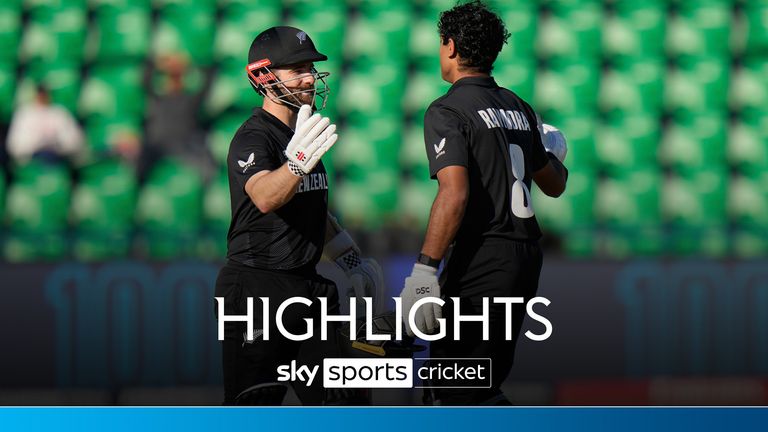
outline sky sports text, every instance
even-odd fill
[[[483,340],[489,340],[489,312],[491,303],[504,306],[505,340],[513,339],[512,312],[513,305],[526,303],[523,297],[482,297],[482,312],[476,315],[461,314],[460,297],[449,297],[453,305],[453,340],[461,340],[461,323],[474,322],[482,322]],[[215,297],[218,310],[218,340],[224,340],[224,327],[226,322],[246,322],[246,340],[253,342],[255,329],[262,340],[270,340],[272,330],[269,317],[270,301],[269,297],[260,297],[262,322],[255,324],[254,297],[246,297],[247,310],[245,315],[227,315],[224,311],[224,297]],[[314,319],[305,317],[306,331],[298,335],[287,330],[283,321],[283,317],[289,307],[312,307],[313,300],[303,297],[291,297],[284,301],[277,307],[275,318],[277,330],[283,337],[293,341],[304,341],[314,337]],[[328,315],[328,299],[324,297],[317,297],[320,304],[320,336],[322,340],[328,340],[328,324],[332,322],[346,323],[349,327],[350,340],[356,339],[357,320],[356,309],[357,298],[353,297],[349,299],[349,315]],[[416,327],[415,316],[418,309],[429,303],[444,306],[446,301],[436,297],[425,297],[415,302],[407,317],[416,337],[426,341],[435,341],[446,337],[446,318],[439,318],[439,331],[434,334],[423,333]],[[540,335],[526,330],[525,336],[534,341],[544,341],[551,336],[553,329],[551,322],[534,311],[533,307],[539,303],[549,307],[550,301],[544,297],[534,297],[525,304],[528,317],[544,325],[544,331]],[[370,341],[392,341],[392,334],[372,334],[373,302],[371,297],[362,297],[366,308],[366,339]],[[396,325],[394,340],[403,340],[403,320],[402,301],[400,297],[392,297],[395,303]]]
[[[491,384],[491,359],[485,358],[383,358],[379,359],[345,358],[328,358],[323,360],[322,373],[323,387],[328,388],[433,388],[441,387],[464,388],[489,388]],[[320,366],[299,365],[295,359],[288,364],[277,367],[278,382],[303,383],[310,387],[318,377]]]

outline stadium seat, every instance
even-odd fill
[[[756,126],[743,121],[731,126],[729,130],[728,147],[728,158],[731,164],[742,172],[751,175],[756,175],[768,171],[768,148],[765,146],[768,141],[768,121],[764,117]]]
[[[762,227],[768,229],[768,176],[765,172],[758,175],[750,177],[741,175],[731,178],[729,186],[728,197],[728,212],[731,221],[741,226]]]
[[[44,84],[48,89],[53,103],[61,105],[72,113],[76,112],[78,99],[81,89],[81,80],[80,67],[78,63],[68,63],[63,61],[50,64],[36,61],[29,64],[23,77],[17,86],[16,97],[16,106],[33,99],[36,84]]]
[[[226,256],[227,242],[227,234],[231,218],[231,211],[227,171],[223,168],[206,189],[204,193],[203,210],[203,219],[204,233],[200,246],[200,256],[209,259],[221,260]]]
[[[91,69],[83,84],[78,104],[78,113],[87,121],[94,119],[104,119],[111,120],[125,116],[133,118],[144,114],[144,98],[145,92],[142,86],[142,65],[116,63],[111,64],[98,65]]]
[[[544,59],[560,58],[581,59],[593,59],[599,57],[601,46],[601,28],[600,23],[603,17],[602,5],[595,2],[559,2],[554,4],[553,13],[540,18],[535,43],[537,55]]]
[[[716,112],[705,112],[698,114],[695,118],[686,121],[674,122],[665,130],[660,150],[661,161],[679,170],[693,171],[719,165],[725,161],[727,145],[727,124],[723,114]]]
[[[64,1],[61,5],[44,7],[39,5],[30,11],[30,19],[24,30],[19,53],[22,62],[41,61],[50,64],[60,61],[71,62],[81,62],[83,55],[83,49],[86,38],[86,28],[87,20],[86,9],[83,1],[76,2]]]
[[[363,59],[371,61],[382,60],[399,65],[404,65],[407,58],[409,46],[408,40],[410,32],[409,28],[411,16],[408,11],[406,3],[395,3],[399,6],[392,5],[388,7],[363,7],[360,15],[348,24],[344,50],[345,57],[352,60]],[[404,68],[398,68],[400,72]]]
[[[426,70],[418,69],[412,74],[408,78],[405,83],[406,87],[402,100],[402,108],[405,114],[422,122],[427,107],[436,99],[442,96],[446,93],[450,86],[440,79],[439,64],[438,67]]]
[[[396,177],[399,173],[395,170],[399,170],[398,160],[401,138],[401,132],[399,126],[401,119],[395,116],[360,117],[350,117],[347,126],[339,132],[340,140],[334,147],[331,153],[333,163],[338,169],[343,170],[345,176],[353,176],[364,177],[367,169],[378,168],[395,172]]]
[[[144,5],[139,4],[109,5],[105,4],[95,12],[86,50],[88,59],[99,62],[123,62],[127,60],[137,61],[145,58],[148,52],[150,44],[151,26],[151,10]]]
[[[208,133],[208,146],[217,164],[225,166],[230,144],[236,132],[243,123],[252,114],[246,111],[218,117]]]
[[[730,69],[726,59],[708,57],[679,62],[678,67],[670,70],[665,82],[665,90],[664,103],[666,110],[678,118],[686,118],[695,117],[700,112],[709,110],[716,111],[724,111],[727,106],[727,99]]]
[[[630,170],[611,178],[606,178],[601,181],[596,196],[596,215],[599,221],[613,227],[634,228],[661,225],[661,212],[660,208],[662,183],[661,173],[655,166]]]
[[[653,0],[644,2],[626,1],[615,1],[615,14],[604,22],[602,40],[604,56],[613,62],[632,61],[640,58],[655,59],[661,59],[664,54],[664,40],[666,19],[665,0]]]
[[[273,25],[282,19],[282,8],[279,2],[243,1],[236,1],[227,3],[222,13],[222,18],[217,30],[214,50],[217,61],[228,63],[238,63],[243,71],[247,62],[247,55],[250,45],[257,34]]]
[[[664,74],[665,70],[663,62],[656,59],[642,59],[637,61],[627,61],[615,64],[614,68],[603,74],[600,82],[599,101],[599,107],[602,112],[611,117],[618,117],[626,115],[644,115],[659,118],[661,114],[662,103],[664,92]]]
[[[401,100],[405,87],[405,78],[404,69],[395,64],[383,61],[377,63],[365,61],[361,61],[354,70],[350,71],[340,83],[338,92],[335,96],[339,114],[350,116],[354,115],[369,116],[386,115],[390,113],[399,113],[401,109]]]
[[[768,60],[765,58],[746,58],[741,67],[733,71],[731,81],[729,96],[729,102],[730,108],[738,113],[743,117],[758,118],[763,117],[768,110],[768,83],[765,78],[768,74]]]
[[[401,182],[399,189],[399,194],[397,215],[402,226],[416,230],[425,230],[428,223],[431,207],[437,193],[438,186],[437,182],[430,179],[411,179]]]
[[[768,12],[768,3],[764,0],[758,0],[754,1],[744,1],[743,18],[746,23],[745,27],[744,44],[744,53],[749,56],[764,57],[766,52],[768,52],[768,32],[765,31],[765,17]]]
[[[15,63],[17,58],[17,51],[21,36],[22,11],[21,0],[7,0],[0,3],[0,64],[6,64]]]
[[[399,173],[390,167],[378,167],[365,171],[354,172],[354,176],[345,176],[343,181],[338,181],[331,196],[334,207],[344,215],[344,226],[353,229],[361,229],[374,230],[382,228],[392,217],[397,205],[398,199]]]
[[[534,59],[537,34],[537,27],[538,23],[537,8],[535,2],[520,0],[512,1],[496,1],[494,6],[499,13],[509,32],[510,36],[506,44],[499,55],[497,62],[502,63],[516,62],[519,59]]]
[[[32,161],[15,169],[13,182],[8,189],[5,210],[5,217],[8,227],[6,241],[4,247],[4,255],[7,260],[13,262],[56,259],[62,258],[67,252],[66,232],[71,186],[68,170],[62,166]]]
[[[540,72],[536,78],[533,105],[541,115],[550,118],[560,118],[572,115],[590,115],[596,108],[597,97],[599,86],[599,66],[596,61],[578,60],[572,61],[552,62],[549,69]]]
[[[92,165],[81,169],[79,182],[73,190],[72,201],[72,219],[77,234],[73,246],[73,255],[80,260],[90,261],[126,257],[130,250],[133,222],[137,193],[137,183],[133,169],[115,160],[105,159]]]
[[[181,52],[189,56],[193,63],[197,65],[206,66],[211,63],[213,56],[213,42],[216,29],[215,14],[215,5],[204,2],[192,2],[188,3],[169,3],[161,9],[153,36],[152,47],[153,55],[163,55]]]
[[[400,166],[406,171],[411,173],[417,180],[423,180],[428,179],[429,175],[428,161],[425,146],[423,128],[423,123],[420,119],[412,122],[404,129],[403,134],[402,143],[400,147],[399,160]]]
[[[601,165],[611,173],[622,173],[636,169],[648,168],[656,164],[657,160],[658,144],[660,137],[658,119],[650,116],[637,115],[633,116],[621,117],[611,122],[600,126],[595,137],[596,155]]]
[[[9,123],[13,110],[16,91],[15,80],[16,75],[15,64],[6,64],[0,63],[0,123]]]
[[[242,112],[261,104],[261,98],[253,89],[247,78],[245,67],[246,62],[242,60],[240,61],[230,61],[220,65],[213,80],[210,90],[204,103],[204,107],[205,111],[210,117],[214,118],[224,113],[228,110],[233,110]]]
[[[672,16],[668,22],[668,27],[666,35],[666,52],[672,58],[689,57],[699,57],[707,55],[723,57],[727,56],[729,52],[731,9],[730,2],[718,1],[707,1],[703,2],[687,1],[679,3],[677,14]]]
[[[88,157],[95,161],[113,152],[113,145],[124,136],[134,137],[140,140],[143,132],[141,126],[141,118],[120,117],[115,119],[95,119],[89,122],[85,126],[85,133],[88,151]]]
[[[136,216],[139,229],[141,233],[140,251],[147,256],[158,259],[169,259],[194,255],[197,242],[197,235],[202,225],[202,212],[203,186],[199,173],[192,168],[171,160],[160,161],[152,170],[144,186],[140,192]]]
[[[342,60],[345,39],[346,9],[342,3],[338,3],[334,6],[331,2],[318,2],[322,5],[318,7],[303,7],[294,8],[291,17],[288,21],[288,25],[294,26],[308,33],[319,51],[327,55],[330,60]]]
[[[526,101],[532,101],[534,93],[536,72],[536,62],[530,57],[522,57],[505,62],[497,60],[492,74],[498,85],[505,87],[511,90]]]

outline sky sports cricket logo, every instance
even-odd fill
[[[309,387],[320,378],[325,388],[491,388],[492,376],[491,358],[382,358],[378,359],[364,358],[325,358],[322,364],[322,378],[318,375],[321,371],[321,365],[300,365],[294,360],[289,364],[282,365],[277,368],[278,381],[285,382],[302,383]]]

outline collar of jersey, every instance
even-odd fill
[[[490,76],[486,77],[472,76],[474,77],[465,77],[458,80],[452,85],[451,89],[462,86],[467,85],[474,85],[486,87],[498,87],[493,77]]]

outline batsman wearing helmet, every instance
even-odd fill
[[[501,19],[480,1],[458,5],[440,15],[439,23],[441,76],[453,86],[430,105],[425,115],[425,143],[431,174],[439,183],[421,253],[401,293],[403,308],[407,318],[415,302],[425,297],[460,297],[459,305],[447,300],[442,310],[437,304],[427,303],[415,310],[415,327],[424,334],[433,334],[444,324],[445,336],[431,343],[431,358],[492,358],[492,388],[437,388],[427,402],[452,405],[509,404],[500,389],[512,366],[515,346],[525,312],[524,304],[515,304],[512,309],[512,339],[506,340],[505,305],[489,303],[489,340],[483,340],[482,322],[461,322],[460,340],[454,340],[454,308],[459,307],[462,315],[480,315],[483,311],[483,297],[522,297],[528,300],[536,295],[543,255],[538,244],[541,233],[536,218],[530,192],[532,180],[547,195],[557,197],[565,191],[567,172],[562,163],[566,153],[565,140],[555,128],[547,125],[541,126],[533,109],[513,92],[499,86],[491,76],[492,66],[509,35]],[[452,250],[439,280],[436,272],[452,243]],[[410,335],[415,331],[406,318],[406,328]]]
[[[232,221],[229,229],[227,261],[217,277],[215,296],[224,298],[224,312],[228,315],[246,315],[246,299],[251,296],[257,305],[261,296],[270,299],[269,319],[275,329],[275,309],[285,300],[292,297],[316,298],[325,296],[337,310],[328,310],[329,315],[338,314],[338,293],[334,282],[319,276],[315,267],[323,254],[342,269],[354,291],[353,295],[373,297],[383,286],[381,270],[374,260],[361,258],[358,247],[327,211],[328,179],[321,159],[337,140],[336,128],[328,118],[312,112],[323,109],[329,92],[325,79],[329,74],[317,72],[313,64],[326,60],[306,33],[294,27],[273,27],[258,35],[250,46],[246,75],[254,89],[264,97],[263,105],[254,109],[252,114],[236,132],[231,142],[227,161],[231,201]],[[254,337],[249,341],[244,322],[227,322],[222,344],[225,404],[280,404],[287,389],[276,381],[278,366],[300,357],[311,358],[303,363],[319,362],[323,356],[333,357],[338,347],[334,340],[297,342],[288,340],[274,331],[268,340],[263,340],[261,305],[254,307]],[[322,379],[316,379],[319,389],[296,392],[304,404],[328,404],[361,403],[357,395],[327,394],[322,388]],[[320,311],[301,305],[295,305],[285,310],[282,321],[293,335],[306,332],[306,318],[317,318]]]

